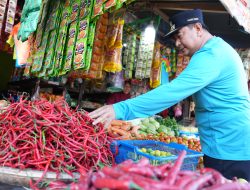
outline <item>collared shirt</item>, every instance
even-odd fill
[[[175,79],[169,83],[161,86],[141,96],[120,103],[114,104],[114,108],[117,119],[129,120],[140,117],[147,117],[155,114],[177,103],[187,97],[193,94],[193,98],[196,106],[195,110],[196,118],[196,122],[199,130],[202,148],[203,153],[214,158],[228,160],[250,160],[250,98],[248,92],[246,78],[242,62],[238,54],[232,47],[219,37],[213,37],[199,50],[193,55],[186,69]]]

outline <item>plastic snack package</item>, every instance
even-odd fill
[[[104,10],[105,11],[115,6],[117,2],[117,0],[109,0],[105,3]]]

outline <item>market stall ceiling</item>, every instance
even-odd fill
[[[219,0],[166,0],[137,0],[132,6],[133,13],[139,18],[143,18],[148,16],[152,16],[152,14],[161,16],[162,20],[159,27],[158,38],[162,43],[169,43],[168,39],[163,38],[163,35],[169,31],[168,18],[179,11],[184,10],[189,10],[198,8],[203,10],[204,14],[204,18],[205,22],[208,27],[210,32],[215,35],[221,37],[229,43],[236,48],[250,48],[250,34],[245,32],[243,28],[234,20],[226,10]]]

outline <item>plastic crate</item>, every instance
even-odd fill
[[[154,165],[159,165],[170,162],[174,162],[178,157],[178,156],[182,150],[186,150],[187,154],[182,165],[182,170],[192,170],[192,171],[196,170],[198,163],[199,157],[203,156],[203,154],[189,149],[185,146],[180,144],[174,143],[167,144],[159,141],[149,140],[116,140],[118,141],[113,141],[111,145],[110,146],[112,152],[115,158],[115,162],[118,164],[126,160],[130,159],[134,161],[137,161],[144,157],[149,159],[151,164]],[[157,157],[140,151],[141,148],[150,148],[153,150],[157,150],[170,152],[173,156],[163,157]]]

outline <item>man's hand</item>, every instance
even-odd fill
[[[98,123],[103,123],[106,129],[109,125],[110,125],[111,121],[115,119],[115,114],[114,109],[112,105],[108,105],[104,106],[90,113],[89,114],[90,117],[95,120],[93,123],[94,125]]]

